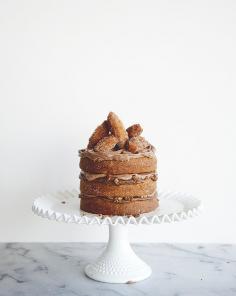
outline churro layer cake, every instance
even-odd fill
[[[106,215],[130,215],[137,216],[142,213],[146,213],[155,210],[158,206],[158,202],[156,190],[157,175],[156,170],[157,162],[155,154],[154,147],[141,136],[142,130],[140,124],[135,124],[126,129],[123,124],[115,113],[110,112],[107,119],[100,125],[96,129],[90,137],[87,148],[79,151],[81,172],[80,175],[80,196],[81,200],[80,204],[81,210],[91,213]]]

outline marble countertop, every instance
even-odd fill
[[[96,295],[107,296],[132,295],[139,296],[154,295],[193,296],[212,295],[236,296],[236,245],[218,244],[220,245],[202,244],[134,244],[133,247],[136,253],[152,267],[153,273],[151,277],[144,281],[130,284],[107,284],[94,281],[86,277],[83,271],[85,265],[96,258],[104,248],[104,244],[72,243],[1,243],[0,248],[0,296],[28,295],[32,296],[45,295],[65,295],[70,296],[74,295],[85,296]]]

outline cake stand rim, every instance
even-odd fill
[[[198,216],[202,211],[202,205],[200,200],[192,195],[187,193],[178,191],[163,190],[158,192],[160,199],[160,206],[161,204],[161,200],[166,199],[173,201],[181,202],[186,204],[187,202],[194,204],[187,210],[181,210],[181,211],[168,214],[160,215],[155,215],[155,211],[148,213],[141,214],[139,217],[129,216],[107,216],[95,214],[87,213],[83,211],[79,210],[78,214],[74,215],[51,210],[51,209],[41,205],[43,200],[54,201],[58,198],[48,194],[40,196],[34,200],[32,207],[32,211],[37,215],[44,218],[48,218],[50,220],[55,220],[60,222],[81,224],[98,225],[114,225],[118,224],[129,225],[138,225],[142,224],[147,225],[169,223],[181,221]],[[59,192],[60,194],[66,196],[67,199],[74,198],[79,193],[76,189]]]

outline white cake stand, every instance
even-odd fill
[[[178,192],[159,192],[158,197],[160,201],[160,207],[156,210],[147,214],[143,214],[138,217],[116,216],[111,217],[86,213],[80,210],[78,194],[78,191],[73,190],[58,193],[53,195],[49,195],[42,196],[36,199],[33,204],[32,209],[34,213],[42,217],[52,220],[60,221],[68,223],[109,225],[109,240],[105,250],[95,263],[88,264],[85,268],[85,272],[88,277],[98,281],[112,283],[127,283],[136,282],[148,278],[151,274],[151,268],[136,255],[129,244],[128,237],[128,233],[127,224],[133,224],[137,225],[144,224],[150,225],[153,224],[160,224],[166,222],[172,222],[184,220],[191,217],[197,216],[200,212],[200,206],[201,202],[197,199],[187,194]]]

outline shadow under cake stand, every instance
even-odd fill
[[[143,224],[149,225],[156,224],[167,223],[184,220],[196,216],[200,213],[200,201],[194,197],[184,193],[178,192],[158,192],[158,197],[160,201],[160,207],[154,211],[149,213],[143,214],[138,217],[118,216],[105,216],[87,213],[80,210],[78,195],[78,191],[74,190],[71,191],[59,192],[55,194],[45,195],[38,198],[34,201],[32,208],[34,213],[44,218],[68,223],[87,224],[91,225],[96,224],[109,226],[109,239],[105,250],[97,260],[96,262],[89,264],[85,267],[85,272],[88,277],[98,281],[112,283],[126,283],[135,282],[146,279],[150,276],[152,271],[150,267],[135,254],[130,245],[128,239],[128,224],[138,225]]]

